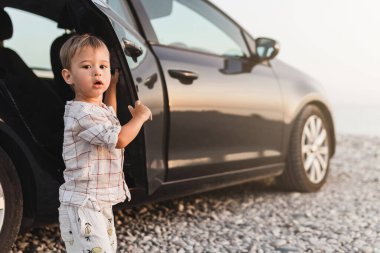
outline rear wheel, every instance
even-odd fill
[[[287,163],[286,169],[282,175],[278,178],[281,185],[289,190],[294,190],[304,192],[313,192],[319,190],[325,182],[328,174],[331,150],[330,147],[331,141],[330,126],[323,113],[316,105],[307,105],[299,115],[294,126],[290,141],[290,146],[288,150]]]
[[[22,191],[19,179],[15,168],[11,160],[1,147],[0,150],[0,252],[9,252],[18,234],[22,218],[23,204]]]

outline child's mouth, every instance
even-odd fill
[[[99,87],[103,85],[104,84],[100,81],[96,81],[94,84],[95,87]]]

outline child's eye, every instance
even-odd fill
[[[100,65],[101,70],[102,69],[105,69],[109,67],[105,65]]]
[[[86,69],[90,69],[92,67],[89,65],[83,65],[82,68]]]

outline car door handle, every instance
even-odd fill
[[[122,40],[124,44],[124,53],[128,56],[132,58],[134,62],[137,62],[137,58],[143,54],[143,52],[142,48],[136,45],[137,44],[125,38],[122,38]]]
[[[172,78],[178,79],[181,83],[186,84],[192,84],[193,81],[197,79],[198,79],[198,74],[195,73],[190,71],[185,70],[181,70],[171,69],[167,71]]]

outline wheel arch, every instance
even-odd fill
[[[330,148],[331,152],[330,157],[331,157],[335,154],[336,148],[336,136],[335,132],[334,121],[331,109],[329,105],[325,102],[323,100],[317,99],[313,99],[308,101],[304,101],[304,103],[301,103],[295,111],[291,126],[289,130],[289,137],[287,143],[289,143],[291,136],[291,132],[292,134],[295,123],[296,119],[297,119],[304,108],[309,105],[314,105],[318,107],[326,117],[328,121],[329,126],[329,130],[332,142],[331,144],[330,142]]]
[[[297,69],[277,59],[271,61],[272,67],[282,88],[283,95],[285,131],[284,132],[283,145],[284,155],[287,152],[296,120],[300,114],[301,111],[308,105],[314,105],[318,107],[326,117],[328,121],[332,141],[331,146],[331,156],[335,155],[336,144],[336,140],[333,111],[326,92],[323,87],[318,81]]]
[[[7,154],[12,161],[14,165],[21,184],[23,200],[23,219],[21,229],[24,229],[29,227],[33,224],[35,215],[35,210],[36,206],[32,203],[36,203],[36,192],[35,179],[32,166],[33,162],[33,157],[31,153],[28,149],[26,145],[16,133],[0,118],[0,146]]]

